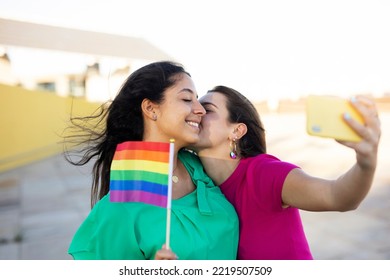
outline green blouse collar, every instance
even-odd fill
[[[191,176],[192,180],[195,185],[197,189],[197,196],[198,206],[199,210],[202,215],[213,215],[208,199],[206,191],[206,188],[211,188],[216,187],[211,179],[205,172],[201,163],[199,159],[196,155],[189,151],[185,150],[181,150],[178,154],[178,157],[182,162]]]

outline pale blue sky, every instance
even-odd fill
[[[390,90],[390,1],[382,0],[330,0],[326,1],[300,0],[293,1],[285,0],[264,1],[246,0],[237,1],[225,0],[141,0],[112,0],[108,1],[90,0],[70,0],[64,1],[42,0],[0,0],[0,17],[16,19],[25,19],[30,21],[145,38],[181,62],[193,76],[200,96],[208,89],[218,84],[234,87],[253,100],[263,100],[270,97],[294,97],[311,93],[319,93],[348,95],[364,92],[371,92],[379,95]]]

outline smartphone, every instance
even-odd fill
[[[353,106],[345,99],[340,97],[328,95],[309,95],[306,100],[306,130],[309,135],[331,138],[338,140],[358,142],[361,138],[353,129],[344,122],[343,117],[343,113],[349,113],[350,117],[363,124],[363,118]]]

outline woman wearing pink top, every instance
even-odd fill
[[[359,142],[338,142],[356,151],[356,163],[336,180],[327,180],[311,176],[295,165],[282,161],[275,157],[266,153],[266,145],[264,129],[257,110],[245,97],[235,90],[224,86],[217,86],[199,100],[206,110],[206,114],[202,119],[200,130],[200,139],[194,148],[198,154],[207,173],[220,188],[229,201],[235,206],[240,222],[240,238],[238,252],[238,259],[300,259],[313,259],[306,239],[298,209],[310,211],[347,211],[356,209],[371,187],[376,167],[378,146],[381,131],[375,103],[370,99],[359,96],[350,101],[364,118],[365,125],[359,124],[347,115],[344,116],[345,122],[355,130],[363,139]]]

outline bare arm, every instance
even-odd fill
[[[345,173],[335,180],[327,180],[310,176],[299,169],[292,170],[287,177],[284,183],[282,194],[282,199],[284,204],[310,211],[346,211],[356,209],[367,194],[371,187],[376,169],[378,148],[381,133],[380,124],[375,103],[370,99],[363,97],[359,97],[351,104],[360,112],[364,119],[364,126],[351,119],[344,117],[345,122],[349,124],[363,139],[359,142],[353,142],[337,141],[340,143],[355,150],[356,154],[356,163]]]

